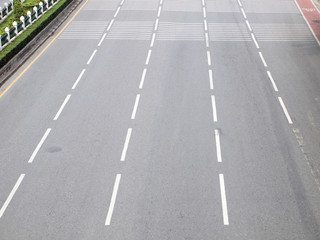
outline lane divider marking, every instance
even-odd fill
[[[158,17],[160,17],[162,7],[160,6],[158,10],[157,18]]]
[[[72,90],[74,90],[77,86],[82,77],[86,70],[87,69],[83,69],[78,77],[76,81],[72,87]]]
[[[211,66],[211,60],[210,51],[207,51],[207,57],[208,65]]]
[[[209,76],[210,88],[212,91],[214,89],[213,80],[212,70],[211,69],[207,72],[209,72]]]
[[[152,36],[152,40],[150,46],[151,47],[153,47],[155,39],[156,34],[154,32]]]
[[[205,31],[209,30],[208,29],[207,21],[205,19],[204,22]]]
[[[246,20],[247,18],[247,17],[243,8],[241,6],[241,10],[243,15]]]
[[[203,14],[204,18],[206,18],[206,14],[205,7],[203,7]]]
[[[267,67],[267,64],[261,52],[259,52],[259,55],[264,66],[265,67]]]
[[[223,174],[219,174],[220,187],[221,195],[222,207],[223,217],[223,221],[224,225],[229,225],[228,210],[227,205],[226,194],[225,187],[224,176]]]
[[[154,31],[157,31],[159,20],[157,17],[154,29]]]
[[[217,156],[217,160],[218,162],[222,162],[221,148],[220,139],[219,130],[215,129],[215,134],[216,146]]]
[[[213,116],[213,121],[216,122],[217,122],[217,115],[216,104],[215,97],[213,94],[211,97],[212,102]]]
[[[0,218],[2,217],[6,209],[10,203],[12,199],[20,185],[25,176],[25,174],[21,174],[13,188],[8,197],[4,203],[1,209],[0,210]]]
[[[144,88],[143,87],[144,82],[147,70],[146,67],[143,71],[143,72],[140,83],[139,88],[140,89]]]
[[[238,3],[241,8],[242,6],[242,4],[240,0],[238,0]]]
[[[120,6],[119,6],[115,14],[114,13],[114,18],[116,18],[120,10]]]
[[[117,194],[118,191],[121,178],[121,174],[117,174],[116,177],[113,190],[111,199],[108,212],[107,215],[105,223],[105,226],[109,226],[111,222],[111,220],[113,213],[116,200]]]
[[[135,101],[134,107],[132,112],[131,119],[135,119],[135,117],[139,103],[140,98],[140,94],[137,94]]]
[[[44,142],[48,136],[51,131],[51,128],[48,128],[42,138],[38,144],[36,148],[32,154],[28,162],[28,163],[32,163],[34,159],[41,147]]]
[[[292,120],[286,107],[281,97],[278,97],[280,104],[287,119],[289,123],[289,124],[293,124]]]
[[[114,19],[112,19],[107,29],[108,32],[110,30],[112,25],[113,25]]]
[[[147,58],[145,64],[148,65],[149,63],[149,62],[151,55],[152,51],[151,48],[148,52]]]
[[[87,62],[87,64],[88,66],[91,62],[97,51],[98,50],[94,50],[91,56]]]
[[[104,33],[99,43],[98,42],[98,46],[102,46],[101,45],[104,40],[106,36],[106,33]]]
[[[206,47],[209,47],[209,40],[208,33],[205,33]]]
[[[123,149],[121,156],[121,161],[125,161],[125,159],[128,147],[132,132],[132,128],[129,128],[127,132],[126,138]]]
[[[246,23],[249,30],[252,31],[252,29],[248,20],[246,20]]]
[[[56,121],[59,117],[65,106],[69,100],[71,96],[70,94],[68,95],[67,96],[61,106],[54,118],[53,120]]]
[[[278,89],[274,80],[270,72],[271,71],[267,71],[268,76],[270,80],[275,91],[278,92]]]
[[[251,36],[255,44],[257,49],[259,49],[260,48],[257,41],[256,40],[256,39],[253,33],[251,33]]]

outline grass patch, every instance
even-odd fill
[[[25,46],[40,32],[73,0],[61,0],[49,10],[28,28],[19,36],[15,39],[9,44],[1,51],[0,52],[0,68],[1,68],[11,59]]]

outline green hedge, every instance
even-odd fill
[[[36,21],[19,36],[15,39],[9,44],[1,51],[0,52],[0,69],[7,63],[25,46],[40,32],[70,3],[74,0],[61,0],[47,12]]]

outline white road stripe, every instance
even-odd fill
[[[253,33],[251,33],[251,36],[257,48],[259,49],[259,46],[257,42]]]
[[[259,52],[260,57],[262,62],[263,62],[265,68],[266,66],[267,68],[267,64],[261,52]]]
[[[138,107],[140,96],[140,94],[137,94],[135,101],[134,107],[132,112],[131,119],[135,119],[136,112]]]
[[[94,50],[94,51],[88,61],[87,64],[88,66],[90,64],[97,51],[98,50]]]
[[[160,6],[158,10],[158,12],[157,16],[160,17],[162,7]]]
[[[205,31],[209,30],[208,29],[207,21],[205,19],[204,22]]]
[[[163,1],[164,0],[160,0],[160,5],[162,5]]]
[[[213,94],[211,97],[212,101],[213,115],[213,121],[216,122],[217,122],[217,117],[216,104],[215,97]]]
[[[159,20],[157,17],[156,21],[154,31],[157,31]]]
[[[2,217],[6,209],[10,203],[15,193],[19,187],[21,183],[25,176],[25,174],[21,174],[13,188],[8,197],[4,203],[1,209],[0,210],[0,218]]]
[[[289,123],[289,124],[293,124],[293,123],[289,114],[289,112],[288,112],[286,107],[281,97],[278,97],[280,104],[287,119]]]
[[[227,204],[226,197],[225,185],[224,180],[224,176],[223,174],[219,174],[220,186],[221,195],[222,207],[223,217],[223,221],[224,225],[229,225],[228,214]]]
[[[154,32],[152,36],[152,40],[150,46],[151,47],[153,47],[155,39],[155,35],[156,36]]]
[[[247,19],[247,17],[243,8],[241,8],[242,13],[245,19]]]
[[[83,69],[78,77],[76,81],[72,87],[72,89],[75,89],[77,85],[81,79],[86,70],[87,69]]]
[[[247,24],[249,30],[252,31],[252,29],[248,20],[246,20],[246,24]]]
[[[215,129],[215,136],[216,144],[217,158],[218,162],[222,162],[221,150],[220,139],[219,130]]]
[[[114,19],[112,19],[107,29],[108,32],[110,30],[112,25],[114,21]]]
[[[208,65],[211,66],[211,60],[210,51],[207,51],[207,57]]]
[[[118,14],[120,10],[120,8],[119,6],[114,16],[114,18],[117,17]]]
[[[209,75],[210,89],[213,90],[214,89],[213,80],[212,70],[209,70]]]
[[[270,72],[268,70],[267,73],[272,84],[275,91],[278,92],[278,89],[274,80]]]
[[[148,65],[149,63],[149,61],[151,56],[152,50],[150,50],[149,49],[148,54],[145,64]]]
[[[131,136],[132,130],[132,128],[129,128],[127,132],[127,134],[123,149],[121,156],[121,161],[125,161],[126,154],[128,147]]]
[[[143,72],[140,83],[139,88],[140,89],[144,88],[143,87],[144,82],[147,70],[146,67],[143,71]]]
[[[124,2],[124,0],[122,0],[120,4],[122,6]]]
[[[117,174],[116,177],[115,181],[112,195],[110,203],[109,208],[106,219],[105,224],[107,226],[109,226],[110,225],[113,212],[115,203],[116,201],[117,193],[118,191],[121,178],[121,174]]]
[[[204,18],[206,18],[206,14],[205,7],[203,7],[203,14]]]
[[[240,0],[238,0],[238,3],[241,8],[242,6],[242,4]]]
[[[68,95],[67,96],[61,106],[54,118],[53,121],[54,119],[54,121],[58,119],[65,106],[69,100],[71,96],[70,94]]]
[[[104,33],[98,45],[98,46],[102,46],[101,45],[104,40],[106,36],[106,33]]]
[[[206,45],[206,47],[209,47],[209,40],[208,33],[205,33]]]
[[[32,163],[39,150],[49,134],[51,130],[51,128],[48,128],[40,141],[37,146],[30,158],[28,162],[28,163]]]

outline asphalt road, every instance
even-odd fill
[[[239,0],[196,0],[108,1],[88,0],[44,46],[1,88],[0,109],[0,238],[4,240],[19,239],[197,239],[273,239],[303,240],[320,239],[320,61],[320,49],[293,1]]]

